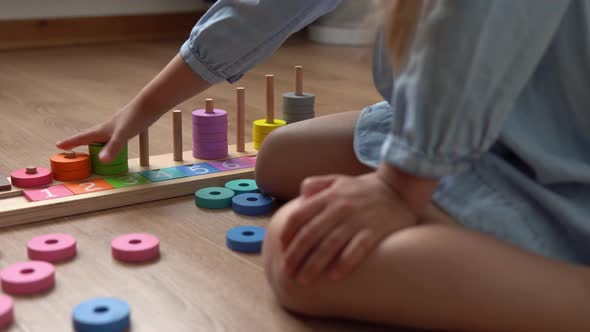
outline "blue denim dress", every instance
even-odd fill
[[[384,161],[413,174],[441,179],[434,201],[461,224],[545,256],[583,264],[590,263],[590,1],[562,0],[454,0],[437,2],[421,17],[417,34],[406,67],[394,75],[380,37],[377,42],[374,60],[375,84],[385,101],[366,108],[362,113],[355,130],[354,148],[360,161],[374,167]],[[195,26],[188,41],[181,47],[181,55],[193,71],[212,83],[224,80],[235,82],[245,72],[267,57],[291,34],[338,5],[338,0],[261,0],[255,1],[221,0],[216,3]]]

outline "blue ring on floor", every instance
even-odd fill
[[[130,325],[130,307],[126,302],[116,298],[96,298],[78,304],[74,309],[72,315],[75,332],[119,332],[126,331]]]
[[[261,250],[266,231],[264,228],[255,226],[238,226],[227,231],[226,236],[226,245],[232,250],[244,253],[259,253]]]
[[[271,212],[273,208],[273,201],[272,197],[259,193],[246,193],[242,194],[236,195],[232,198],[232,209],[237,213],[244,215],[248,215],[252,216],[261,215]]]

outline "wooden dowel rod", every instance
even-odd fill
[[[183,161],[183,147],[182,124],[182,110],[174,110],[172,114],[173,114],[173,157],[174,161]]]
[[[301,66],[296,66],[294,67],[295,91],[295,95],[300,96],[304,95],[303,94],[303,67]]]
[[[269,123],[274,123],[274,75],[266,75],[266,122]]]
[[[205,109],[206,113],[210,113],[208,114],[214,113],[214,103],[213,99],[209,98],[204,100],[206,104]]]
[[[139,146],[140,162],[140,166],[149,166],[149,133],[148,128],[146,128],[140,133],[139,138]]]
[[[237,143],[236,148],[237,152],[245,152],[245,87],[239,87],[236,89],[237,95]]]

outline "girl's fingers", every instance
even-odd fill
[[[338,206],[340,204],[334,204],[324,209],[308,223],[300,229],[286,250],[284,261],[284,269],[286,274],[291,277],[295,276],[297,271],[307,256],[322,240],[341,220],[346,215],[346,211]]]
[[[109,140],[109,135],[104,132],[101,128],[97,127],[93,127],[81,133],[72,136],[64,140],[57,143],[56,147],[63,150],[70,150],[76,147],[84,145],[88,145],[92,143],[99,142],[105,142]]]
[[[344,224],[337,227],[321,240],[321,242],[306,259],[298,275],[297,280],[303,284],[307,284],[316,280],[327,267],[330,263],[334,262],[350,240],[355,236],[357,229],[352,225],[348,224]]]
[[[316,176],[307,178],[302,182],[300,191],[303,197],[309,197],[314,195],[329,187],[338,177],[338,175],[327,175],[325,176]]]
[[[380,238],[376,235],[374,230],[365,228],[355,235],[343,251],[339,258],[334,262],[333,266],[330,270],[329,275],[331,279],[336,280],[342,279],[345,276],[353,271],[374,248],[379,242]]]

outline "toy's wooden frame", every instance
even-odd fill
[[[180,178],[159,182],[152,182],[147,184],[64,197],[36,202],[30,202],[23,195],[23,190],[19,188],[14,188],[10,191],[0,192],[0,228],[50,219],[141,203],[192,194],[201,187],[216,186],[221,186],[227,181],[240,178],[251,178],[254,174],[254,167],[239,169],[188,177]],[[173,154],[150,156],[150,167],[139,167],[139,158],[129,160],[129,173],[186,165],[208,161],[193,158],[192,151],[184,151],[183,156],[184,161],[173,161]],[[253,149],[252,144],[246,144],[245,152],[236,152],[235,145],[229,147],[230,152],[228,158],[235,158],[256,155],[257,151]],[[54,185],[60,183],[55,181]]]

